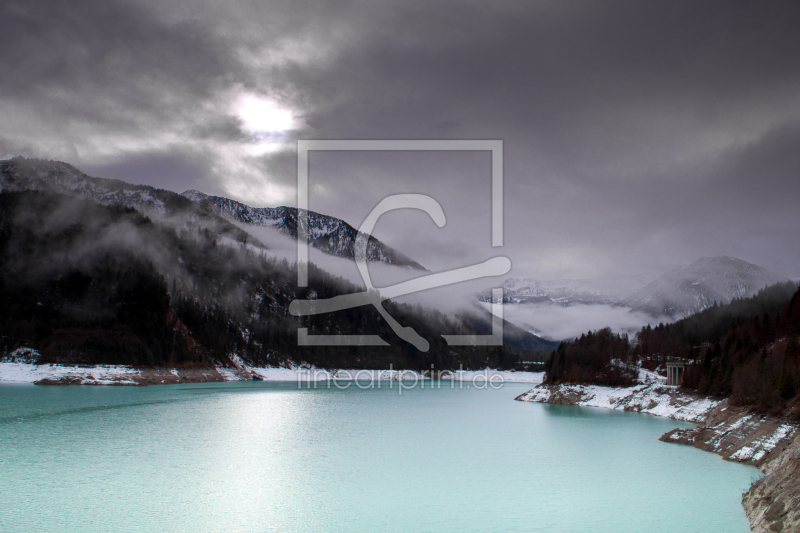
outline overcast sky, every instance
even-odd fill
[[[705,256],[726,254],[762,265],[782,274],[800,278],[800,7],[799,2],[598,1],[301,1],[5,0],[0,5],[3,29],[0,51],[0,158],[18,154],[66,161],[91,174],[182,191],[189,188],[231,197],[255,206],[295,204],[296,139],[503,139],[505,154],[505,247],[491,249],[489,153],[313,153],[311,157],[311,209],[343,218],[356,227],[382,197],[399,192],[428,193],[442,204],[449,222],[440,230],[421,212],[390,213],[378,222],[376,235],[433,270],[478,261],[503,253],[512,259],[514,277],[584,277],[612,273],[660,272]]]

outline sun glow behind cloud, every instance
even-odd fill
[[[211,142],[200,141],[215,156],[208,161],[210,174],[219,178],[218,184],[224,195],[258,207],[292,204],[296,189],[271,176],[266,160],[280,152],[294,150],[293,133],[304,126],[297,111],[271,97],[245,89],[237,84],[221,91],[205,104],[205,111],[210,115],[221,113],[238,120],[242,137]]]
[[[254,134],[259,135],[283,132],[293,129],[297,126],[294,115],[291,110],[283,107],[273,100],[256,94],[244,94],[239,97],[234,105],[234,111],[247,130]]]

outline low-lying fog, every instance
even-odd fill
[[[525,304],[504,304],[503,315],[506,320],[526,330],[549,340],[562,340],[573,339],[584,333],[607,327],[620,334],[626,333],[632,338],[635,333],[648,324],[655,325],[662,321],[647,314],[638,312],[630,312],[629,308],[610,305],[598,304],[585,305],[577,304],[566,307],[549,302]],[[483,303],[486,308],[490,308],[489,303]]]
[[[560,340],[571,339],[589,331],[609,327],[615,332],[628,334],[632,337],[643,326],[656,324],[660,321],[645,313],[630,312],[628,308],[600,304],[563,306],[553,303],[545,302],[532,304],[503,304],[503,316],[508,321],[547,340]],[[467,311],[477,305],[481,305],[490,311],[491,303],[478,303],[474,295],[479,291],[500,285],[505,275],[455,284],[395,298],[399,302],[418,304],[450,314]],[[297,255],[296,241],[272,228],[236,224],[270,248],[268,253],[295,262]],[[353,260],[328,255],[309,247],[309,260],[329,272],[362,287],[364,284]],[[427,274],[407,267],[398,267],[374,262],[368,264],[373,286],[385,287]]]

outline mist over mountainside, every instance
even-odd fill
[[[640,313],[631,313],[615,305],[627,292],[645,285],[649,279],[645,275],[635,276],[607,276],[589,279],[560,279],[556,280],[508,279],[502,284],[504,300],[504,317],[521,328],[542,338],[554,341],[572,339],[588,331],[610,326],[616,332],[632,335],[651,318]],[[491,291],[484,291],[478,294],[478,300],[486,307],[491,300]]]
[[[65,162],[16,157],[11,159],[0,161],[0,190],[9,191],[41,191],[75,196],[96,202],[102,205],[115,205],[134,208],[145,215],[159,218],[168,215],[170,210],[170,200],[175,199],[176,193],[144,185],[135,185],[121,181],[88,176]]]
[[[296,207],[255,208],[224,197],[210,196],[195,190],[187,190],[180,195],[198,203],[206,209],[247,225],[275,228],[279,231],[293,238],[297,238],[298,219]],[[354,257],[354,247],[358,231],[343,220],[308,210],[307,221],[307,232],[309,245],[331,255],[342,257]],[[408,266],[416,269],[425,270],[421,265],[395,250],[387,246],[371,235],[367,245],[367,261],[380,262],[398,266]]]
[[[180,194],[146,185],[135,185],[121,181],[88,176],[65,162],[16,157],[11,159],[0,161],[0,190],[18,191],[35,190],[76,196],[102,204],[130,207],[152,218],[185,218],[189,220],[173,220],[177,225],[195,224],[199,221],[213,221],[213,231],[229,234],[233,239],[262,245],[258,239],[232,224],[226,218],[249,225],[268,227],[295,238],[297,234],[297,209],[289,207],[265,208],[254,208],[226,198],[211,196],[192,190]],[[353,257],[357,230],[342,220],[310,211],[308,217],[309,245],[325,253],[340,257]],[[421,265],[370,236],[367,251],[367,261],[426,270]]]
[[[582,332],[607,326],[620,333],[631,333],[654,321],[670,321],[736,298],[751,295],[764,286],[788,279],[751,263],[725,256],[703,259],[668,273],[653,281],[654,276],[607,276],[590,279],[535,280],[511,278],[503,281],[505,312],[508,328],[507,343],[516,349],[549,350],[551,342],[574,337]],[[177,193],[144,185],[134,185],[121,181],[90,177],[66,163],[17,157],[0,162],[0,191],[44,191],[81,198],[105,206],[134,209],[179,235],[197,231],[216,245],[244,246],[256,254],[278,243],[284,248],[275,251],[273,261],[293,261],[298,218],[295,207],[255,208],[227,198],[206,195],[194,190]],[[342,220],[310,211],[308,218],[309,245],[320,253],[318,266],[330,271],[322,276],[334,280],[340,275],[358,286],[360,279],[351,263],[357,230]],[[371,237],[368,246],[368,261],[388,271],[374,270],[373,274],[389,283],[407,278],[425,270],[420,264]],[[474,309],[464,323],[477,332],[490,329],[491,320],[487,310]],[[455,301],[448,297],[441,301],[423,304],[455,317],[464,310],[451,310]],[[171,279],[190,279],[191,275],[177,273],[167,262],[155,267],[159,274]],[[488,290],[478,294],[477,299],[485,304],[491,300]]]
[[[266,248],[261,242],[222,217],[205,209],[174,192],[145,185],[134,185],[121,181],[87,176],[67,163],[17,157],[12,159],[0,161],[0,191],[38,191],[71,196],[88,200],[100,205],[134,209],[144,215],[178,229],[198,229],[209,232],[221,241],[245,242],[258,248]]]
[[[509,344],[528,349],[539,341],[533,335],[510,328],[509,343],[501,347],[469,347],[447,346],[441,334],[482,334],[481,323],[491,323],[488,316],[467,320],[452,318],[434,310],[386,301],[382,306],[404,326],[413,328],[430,342],[431,350],[423,353],[397,338],[377,311],[370,306],[309,317],[294,317],[287,311],[292,300],[328,298],[360,289],[309,264],[309,287],[297,288],[295,266],[285,260],[269,256],[263,248],[219,236],[205,227],[179,227],[164,220],[147,218],[132,208],[118,205],[104,206],[89,200],[37,191],[0,192],[0,349],[7,354],[20,347],[34,348],[42,354],[41,362],[79,364],[183,365],[213,362],[228,364],[234,354],[253,366],[304,362],[329,367],[380,368],[452,368],[513,367],[520,358]],[[370,347],[298,346],[298,327],[305,327],[311,335],[359,333],[379,335],[392,345]],[[552,349],[551,344],[543,343],[540,349]]]
[[[705,395],[729,397],[733,405],[752,406],[763,412],[781,412],[797,394],[800,375],[800,350],[797,343],[800,330],[800,288],[792,280],[763,287],[750,297],[736,297],[731,303],[715,305],[672,323],[643,328],[636,335],[636,343],[630,343],[628,337],[616,336],[607,328],[581,335],[572,342],[562,343],[547,363],[545,383],[578,383],[623,386],[633,384],[639,377],[640,366],[651,370],[670,361],[683,361],[686,365],[680,386]],[[704,263],[730,263],[730,258],[703,259]]]
[[[270,248],[274,242],[293,247],[297,232],[297,210],[293,208],[254,208],[226,198],[211,197],[192,189],[181,194],[145,185],[134,185],[121,181],[92,177],[63,162],[16,157],[0,162],[0,191],[41,191],[85,199],[99,205],[134,210],[147,216],[163,230],[185,236],[195,231],[214,245],[244,246],[256,253]],[[327,255],[317,256],[324,268],[329,263],[336,271],[332,274],[318,270],[321,279],[334,284],[360,283],[351,274],[356,271],[334,262],[351,260],[357,230],[342,220],[309,211],[309,245]],[[203,305],[210,303],[235,308],[243,302],[241,288],[232,282],[234,298],[215,290],[212,299],[192,281],[194,264],[187,270],[180,255],[175,255],[170,249],[176,242],[151,237],[154,246],[159,243],[158,253],[151,254],[154,248],[148,246],[146,255],[158,274],[174,281],[185,294],[187,284],[194,289],[193,296]],[[421,265],[370,236],[367,252],[369,262],[385,265],[386,269],[405,267],[406,272],[377,271],[372,273],[386,280],[408,277],[415,271],[426,271]],[[554,346],[550,342],[539,338],[506,322],[506,344],[518,350],[551,350]],[[491,315],[481,309],[465,309],[461,314],[468,331],[486,332],[491,329]],[[282,249],[271,259],[288,269],[294,254]],[[48,221],[52,214],[40,205],[37,215]],[[170,256],[182,266],[177,271],[174,263],[162,259]],[[221,267],[213,279],[227,278]],[[53,202],[59,211],[65,202]]]
[[[644,312],[655,316],[662,315],[670,317],[687,316],[711,307],[715,303],[730,303],[733,299],[752,296],[765,286],[787,281],[789,278],[774,273],[763,267],[738,259],[724,256],[710,258],[704,257],[687,266],[678,268],[667,273],[620,302],[619,305],[629,307],[634,311]]]
[[[607,326],[617,333],[633,335],[643,326],[676,320],[711,307],[715,303],[728,303],[735,298],[749,297],[765,286],[789,280],[764,268],[738,259],[722,256],[711,258],[702,258],[689,265],[678,268],[653,280],[654,276],[605,276],[601,278],[553,280],[509,279],[503,283],[506,318],[535,335],[552,340],[572,339],[590,330],[596,330]],[[491,300],[490,291],[483,291],[478,296],[478,300],[485,303]]]

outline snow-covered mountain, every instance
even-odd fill
[[[206,195],[198,191],[186,191],[180,195],[174,192],[145,185],[134,185],[121,181],[88,176],[65,162],[16,157],[0,161],[0,190],[21,191],[32,190],[71,195],[90,200],[102,205],[116,205],[132,208],[150,217],[159,219],[175,217],[177,225],[205,227],[223,236],[264,247],[253,235],[246,236],[242,230],[228,220],[255,226],[272,227],[277,231],[293,237],[297,236],[297,209],[289,207],[266,208],[254,208],[227,198]],[[341,257],[352,257],[357,231],[343,220],[309,211],[309,245],[325,253]],[[371,237],[368,243],[367,260],[425,270],[422,266],[399,252]]]
[[[567,307],[576,304],[594,304],[611,305],[617,303],[633,290],[643,287],[651,278],[644,276],[606,276],[592,279],[569,279],[547,280],[522,279],[512,278],[505,280],[502,286],[504,290],[504,303],[524,304],[548,302]],[[490,291],[479,294],[479,300],[487,302],[492,301]]]
[[[349,311],[295,318],[289,310],[294,300],[327,298],[357,291],[359,287],[309,264],[308,287],[298,287],[293,265],[271,254],[255,252],[250,246],[222,243],[219,233],[199,228],[187,230],[174,224],[184,211],[201,211],[247,236],[243,230],[176,193],[178,212],[165,201],[166,218],[148,218],[135,210],[103,205],[76,196],[37,191],[4,192],[0,196],[0,279],[10,283],[0,283],[0,322],[3,326],[0,358],[18,355],[17,348],[29,348],[40,353],[37,363],[84,364],[121,364],[138,366],[237,365],[239,360],[250,366],[301,364],[347,368],[431,368],[431,364],[456,368],[509,367],[518,361],[511,350],[552,350],[555,346],[509,325],[504,348],[447,346],[443,334],[486,334],[493,322],[488,312],[463,318],[386,300],[382,307],[404,326],[412,328],[429,341],[432,349],[426,353],[407,350],[380,314],[370,307],[357,306]],[[381,336],[388,344],[352,350],[345,346],[305,346],[298,343],[299,327],[313,335],[366,334]]]
[[[144,185],[134,185],[122,181],[91,177],[81,172],[71,165],[61,162],[18,157],[8,160],[0,160],[0,191],[36,191],[75,197],[91,201],[100,205],[122,207],[132,209],[154,220],[168,223],[178,230],[202,231],[221,243],[244,243],[261,250],[268,248],[259,240],[219,215],[205,209],[173,192]]]
[[[652,315],[685,316],[692,314],[719,303],[728,303],[735,298],[751,296],[764,286],[787,281],[786,277],[776,274],[762,267],[738,259],[725,256],[702,258],[687,266],[678,268],[662,276],[618,303],[635,311],[642,311]]]
[[[503,283],[505,307],[504,318],[531,333],[549,339],[573,338],[589,330],[595,330],[608,326],[614,331],[631,335],[648,323],[669,322],[700,311],[717,303],[728,303],[734,298],[752,296],[765,286],[787,281],[785,277],[773,273],[762,267],[729,257],[701,258],[690,265],[673,270],[656,279],[655,275],[612,276],[590,279],[565,279],[559,280],[509,279]],[[491,300],[490,291],[476,295],[484,305]]]
[[[163,217],[166,213],[164,193],[170,192],[143,185],[134,185],[118,180],[90,177],[69,164],[58,161],[53,161],[17,157],[0,161],[0,190],[20,191],[31,190],[71,195],[94,201],[102,205],[116,205],[131,207],[148,216]]]
[[[293,238],[297,238],[298,219],[297,208],[284,206],[273,208],[268,207],[256,208],[224,197],[210,196],[195,190],[187,190],[180,195],[200,204],[204,208],[240,223],[248,225],[273,228]],[[307,211],[307,232],[309,245],[331,255],[343,257],[353,257],[355,243],[358,231],[343,220],[311,211]],[[374,237],[370,237],[367,247],[367,260],[399,266],[407,266],[418,269],[425,270],[421,265],[383,243]]]

